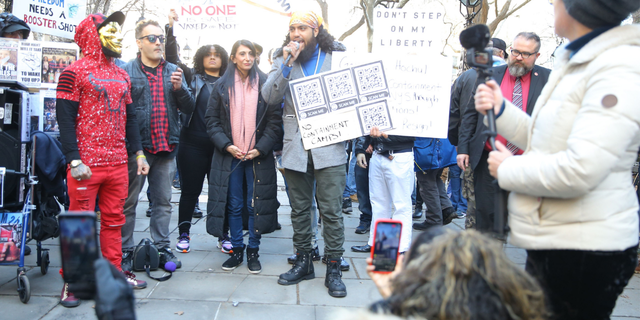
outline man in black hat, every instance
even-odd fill
[[[499,66],[503,65],[507,63],[506,60],[508,57],[508,55],[506,51],[506,44],[502,39],[496,38],[492,38],[491,41],[491,45],[493,53],[493,66]]]
[[[10,13],[0,13],[0,37],[18,39],[22,40],[27,39],[31,31],[28,25],[22,20]]]

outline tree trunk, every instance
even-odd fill
[[[324,27],[328,32],[329,30],[329,24],[328,5],[327,0],[316,0],[321,9],[321,15],[324,21]]]

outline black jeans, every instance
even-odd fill
[[[473,172],[474,176],[474,182],[476,205],[476,230],[483,232],[493,232],[494,228],[494,216],[496,199],[496,195],[499,190],[497,184],[493,183],[494,179],[489,172],[487,160],[489,151],[483,150],[480,160]]]
[[[425,213],[425,220],[427,224],[434,225],[443,225],[443,210],[452,207],[452,203],[447,195],[445,186],[441,178],[440,178],[445,168],[440,169],[426,170],[424,172],[417,172],[417,180],[420,187],[419,191],[426,205],[427,209]]]
[[[370,201],[369,192],[369,173],[368,168],[362,168],[356,164],[354,172],[355,174],[356,189],[357,193],[359,210],[361,211],[360,219],[360,223],[365,224],[370,224],[372,219],[372,209]],[[365,154],[367,163],[368,164],[371,158],[370,154]]]
[[[550,319],[566,320],[575,319],[609,319],[618,298],[634,273],[637,262],[637,245],[622,251],[590,251],[568,250],[527,250],[526,271],[539,281],[546,295],[549,309],[553,314]]]
[[[185,233],[189,234],[194,209],[203,188],[204,177],[209,175],[213,153],[215,148],[213,144],[209,139],[191,134],[183,130],[181,134],[177,158],[181,179],[181,193],[179,207],[179,234]]]

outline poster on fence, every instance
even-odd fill
[[[5,80],[17,80],[18,50],[19,44],[19,40],[15,39],[0,38],[0,79]]]
[[[389,89],[389,96],[388,100],[390,119],[394,129],[387,130],[388,134],[419,137],[446,138],[448,131],[448,123],[452,70],[451,59],[438,54],[417,56],[409,55],[347,54],[335,52],[332,59],[336,68],[343,68],[363,63],[363,61],[375,61],[382,60],[385,66],[386,82]]]
[[[56,110],[56,90],[41,90],[40,93],[41,104],[43,109],[43,115],[42,119],[43,123],[43,131],[47,133],[59,134],[59,129],[57,121]]]
[[[86,17],[86,0],[22,0],[13,2],[13,14],[26,22],[33,31],[65,38],[73,39],[75,34],[77,25]]]
[[[75,62],[77,59],[79,49],[76,44],[70,43],[44,42],[42,45],[42,81],[41,88],[51,88],[56,89],[58,81],[60,75],[65,68]]]
[[[385,131],[392,129],[393,125],[387,100],[389,93],[383,61],[372,61],[361,65],[354,65],[295,80],[290,82],[290,87],[304,146],[306,150],[348,140],[368,134],[373,126]]]
[[[28,87],[35,88],[39,88],[42,81],[42,42],[36,41],[21,41],[20,43],[18,55],[19,60],[18,69],[18,80]]]

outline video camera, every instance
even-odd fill
[[[480,83],[484,83],[490,80],[492,73],[490,69],[493,65],[492,52],[486,48],[490,41],[491,35],[489,28],[483,24],[474,25],[462,31],[460,35],[460,40],[461,44],[466,50],[466,61],[468,65],[475,68],[481,81]],[[493,226],[493,230],[478,230],[485,232],[491,232],[495,234],[497,238],[505,240],[509,231],[508,222],[507,195],[505,191],[499,188],[498,181],[494,179],[493,183],[498,191],[495,198]],[[497,150],[495,144],[495,139],[497,132],[495,121],[495,114],[493,108],[487,112],[489,130],[488,131],[490,143],[493,150]]]

